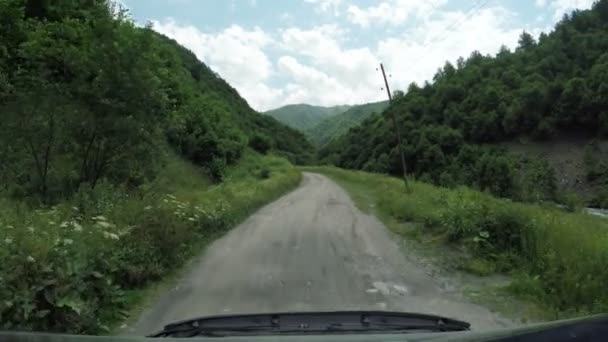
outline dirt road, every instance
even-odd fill
[[[127,334],[143,335],[159,330],[164,324],[203,315],[288,311],[375,309],[439,314],[471,322],[475,331],[510,326],[510,322],[482,307],[468,302],[454,293],[443,289],[439,282],[424,272],[420,266],[404,257],[396,239],[376,217],[367,215],[358,210],[346,192],[331,180],[321,175],[306,173],[299,188],[262,209],[228,234],[212,244],[183,276],[175,287],[161,296],[154,305],[145,310],[134,326],[128,329]]]

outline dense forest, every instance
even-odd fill
[[[153,31],[151,27],[138,27],[125,12],[109,1],[1,0],[0,5],[0,110],[3,116],[0,131],[0,190],[14,197],[34,197],[47,203],[69,196],[82,186],[94,187],[102,180],[136,187],[153,178],[163,163],[163,155],[171,149],[207,170],[213,178],[221,180],[225,167],[237,161],[247,146],[261,152],[272,150],[298,163],[310,158],[312,148],[303,135],[267,116],[256,113],[234,89],[187,50],[172,40]]]
[[[516,157],[508,153],[502,143],[523,137],[536,140],[551,139],[561,133],[576,130],[584,133],[589,139],[600,138],[608,133],[608,0],[595,2],[592,10],[576,11],[564,16],[551,33],[543,33],[536,39],[525,31],[521,34],[518,46],[513,52],[504,47],[493,57],[474,52],[467,58],[459,58],[455,65],[448,62],[437,72],[432,81],[421,85],[411,84],[405,93],[398,91],[390,108],[381,115],[373,116],[321,150],[319,154],[322,160],[342,167],[394,174],[400,174],[400,165],[396,139],[390,117],[394,113],[402,129],[405,153],[410,174],[420,179],[446,186],[461,184],[471,185],[498,195],[525,200],[556,199],[555,176],[547,163],[534,158]],[[602,162],[594,161],[588,176],[606,180]]]
[[[368,117],[375,113],[380,113],[388,107],[388,101],[382,101],[380,102],[370,103],[353,106],[341,114],[335,115],[326,119],[309,129],[305,130],[306,134],[313,143],[318,146],[323,146],[330,142],[333,138],[338,137],[346,133],[349,129],[358,125]]]
[[[292,104],[268,111],[264,113],[293,128],[302,131],[312,128],[324,120],[344,112],[351,107],[347,105],[341,105],[329,107],[316,106],[305,104]]]

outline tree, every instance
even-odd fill
[[[257,134],[253,136],[249,142],[249,146],[255,150],[261,153],[265,154],[270,150],[272,146],[271,145],[270,139],[262,135]]]
[[[534,38],[530,34],[525,31],[523,31],[519,38],[518,43],[518,48],[516,48],[520,51],[528,51],[534,47],[536,46],[536,42]]]
[[[19,160],[11,167],[27,170],[33,170],[35,180],[25,186],[34,188],[42,201],[48,204],[49,175],[53,168],[58,147],[65,139],[62,135],[61,127],[65,122],[60,116],[70,109],[62,97],[49,90],[43,90],[34,92],[26,92],[15,98],[2,109],[5,114],[4,120],[4,128],[0,134],[3,139],[2,144],[18,154]],[[19,170],[13,170],[12,174],[16,174]]]
[[[556,115],[560,124],[565,125],[574,123],[577,118],[586,116],[582,113],[584,106],[587,102],[587,98],[589,91],[587,88],[585,80],[579,77],[575,77],[566,82],[564,89],[556,105]]]

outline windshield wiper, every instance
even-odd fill
[[[258,314],[205,317],[187,320],[167,325],[163,330],[148,337],[179,337],[212,336],[216,337],[227,336],[276,335],[338,334],[355,333],[397,333],[462,331],[469,330],[471,324],[439,316],[423,314],[374,311],[346,311],[344,312],[295,313]]]

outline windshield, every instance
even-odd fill
[[[501,2],[497,1],[305,0],[282,1],[102,0],[0,0],[0,319],[1,331],[135,337],[184,335],[199,337],[394,334],[398,335],[455,336],[521,331],[536,323],[560,321],[542,330],[564,325],[561,320],[590,317],[607,311],[608,211],[608,0]],[[600,325],[585,323],[585,333]]]

